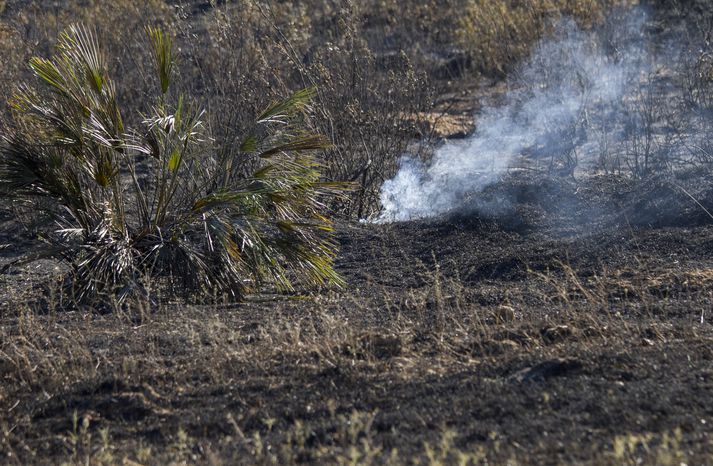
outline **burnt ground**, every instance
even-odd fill
[[[713,189],[708,176],[691,172],[675,181],[651,180],[641,183],[614,177],[594,177],[578,181],[513,175],[477,197],[480,207],[429,220],[382,225],[342,223],[337,234],[342,247],[337,266],[349,283],[346,289],[290,296],[264,295],[242,304],[202,306],[167,303],[103,313],[89,309],[61,310],[62,295],[46,279],[54,264],[41,262],[4,274],[0,327],[0,448],[3,463],[163,464],[168,463],[233,464],[237,463],[464,464],[710,464],[713,460],[713,220],[680,189],[684,188],[704,205],[713,206]],[[3,239],[5,262],[18,253],[9,235]],[[482,212],[489,198],[503,200],[499,209]]]

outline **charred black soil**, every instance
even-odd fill
[[[40,278],[52,264],[34,265],[3,276],[2,339],[0,346],[0,399],[3,461],[12,464],[73,462],[141,464],[180,462],[216,464],[289,463],[478,463],[705,464],[713,460],[711,425],[713,418],[713,222],[687,192],[705,206],[713,205],[708,177],[690,174],[675,181],[638,183],[611,177],[593,177],[577,181],[516,174],[491,187],[491,194],[510,200],[502,209],[483,213],[482,205],[435,219],[382,225],[340,224],[338,269],[347,280],[348,288],[309,295],[255,297],[240,305],[192,306],[171,304],[99,314],[90,310],[57,311],[60,296]],[[28,288],[46,290],[42,298],[28,299]],[[14,254],[11,246],[3,251],[7,260]]]

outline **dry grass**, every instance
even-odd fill
[[[426,272],[430,284],[398,293],[376,288],[295,299],[257,297],[240,307],[189,307],[174,305],[118,310],[111,314],[54,310],[53,301],[36,308],[16,304],[3,308],[0,353],[0,407],[9,414],[2,424],[2,443],[10,461],[42,461],[49,453],[54,460],[75,464],[162,464],[167,462],[292,464],[306,461],[327,464],[480,464],[484,461],[525,465],[552,454],[550,443],[531,443],[524,452],[506,433],[494,430],[486,440],[472,442],[445,420],[419,427],[406,423],[385,432],[383,425],[395,413],[353,401],[342,385],[395,387],[451,377],[481,367],[484,384],[499,387],[513,380],[527,381],[549,376],[541,364],[551,363],[595,368],[597,357],[631,358],[636,346],[671,352],[682,341],[713,342],[710,332],[660,317],[654,301],[666,282],[670,303],[659,303],[659,311],[682,302],[700,302],[700,310],[690,309],[687,315],[704,312],[710,297],[710,271],[693,269],[678,275],[674,269],[608,272],[586,279],[564,264],[560,269],[534,274],[533,279],[509,291],[502,305],[477,305],[477,294],[487,290],[487,283],[475,288],[442,275],[439,267]],[[619,434],[599,439],[600,451],[580,446],[570,453],[595,464],[676,464],[711,453],[712,443],[691,446],[690,437],[675,426],[669,431]],[[408,434],[397,429],[415,429],[420,434],[399,446],[394,441]],[[333,393],[321,381],[339,384]],[[296,404],[282,397],[307,397]],[[325,395],[310,396],[312,389]]]
[[[527,56],[539,39],[548,32],[557,19],[564,17],[571,17],[584,27],[589,27],[603,20],[607,13],[616,5],[622,5],[629,2],[593,0],[541,0],[525,2],[516,1],[494,2],[486,0],[465,0],[464,14],[459,21],[455,36],[470,58],[470,66],[486,73],[496,73],[505,74],[511,66]]]

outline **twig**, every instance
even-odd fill
[[[672,182],[671,184],[679,188],[703,210],[712,220],[713,218],[713,214],[699,201],[683,187],[677,184]]]

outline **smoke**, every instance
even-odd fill
[[[626,16],[612,19],[616,24],[600,31],[582,31],[572,20],[563,20],[555,29],[554,34],[536,46],[530,59],[520,67],[508,84],[509,90],[502,104],[485,107],[476,117],[477,128],[469,138],[458,142],[448,142],[438,148],[430,160],[425,161],[406,155],[401,159],[397,175],[383,184],[380,195],[383,211],[377,222],[400,221],[434,216],[459,208],[467,208],[484,188],[500,180],[508,171],[518,168],[528,168],[567,175],[612,160],[602,161],[606,152],[625,143],[630,136],[631,127],[641,123],[627,110],[641,93],[642,85],[658,65],[652,55],[646,33],[647,17],[641,9],[635,9]]]

